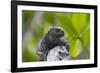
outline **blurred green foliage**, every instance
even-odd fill
[[[89,59],[90,57],[90,14],[88,13],[79,13],[73,12],[75,13],[70,12],[66,13],[49,12],[45,12],[31,11],[23,10],[22,13],[22,18],[23,22],[22,20],[23,38],[22,36],[23,42],[22,57],[22,61],[25,62],[39,61],[39,59],[36,53],[36,51],[39,47],[39,44],[41,40],[45,35],[51,27],[60,27],[64,30],[65,34],[65,40],[69,42],[70,46],[70,48],[69,52],[72,59]]]

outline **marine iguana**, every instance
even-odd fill
[[[64,45],[65,49],[69,50],[69,46],[68,42],[61,38],[64,36],[64,31],[60,28],[51,28],[44,37],[40,43],[40,46],[38,50],[37,51],[38,56],[40,57],[40,61],[47,61],[47,56],[50,50],[58,46],[59,46],[63,47]],[[62,54],[60,51],[59,54]],[[68,56],[68,53],[67,54]]]

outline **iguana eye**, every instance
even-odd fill
[[[57,29],[54,31],[59,32],[62,30]]]

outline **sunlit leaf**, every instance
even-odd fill
[[[76,29],[79,35],[81,31],[85,29],[83,29],[85,26],[85,24],[86,26],[89,20],[89,14],[87,13],[73,13],[72,16],[72,23],[75,29]]]
[[[70,44],[70,50],[69,51],[72,58],[76,58],[81,52],[82,48],[82,45],[79,39],[77,39],[73,40]]]
[[[88,25],[83,34],[83,39],[85,47],[91,48],[90,47],[90,25]]]
[[[59,26],[63,28],[65,31],[66,33],[67,31],[69,36],[70,35],[72,37],[76,35],[77,35],[77,33],[72,25],[72,24],[71,20],[66,16],[68,15],[62,14],[57,14],[56,16],[59,23]]]

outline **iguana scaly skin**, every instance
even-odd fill
[[[40,61],[47,61],[47,55],[50,50],[57,46],[65,46],[65,47],[68,51],[69,47],[68,41],[67,43],[65,40],[61,39],[64,35],[64,31],[62,29],[58,28],[51,28],[48,32],[44,37],[40,43],[40,46],[37,52],[38,56],[40,57]]]

